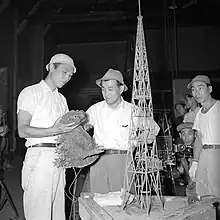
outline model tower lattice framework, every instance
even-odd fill
[[[134,69],[133,78],[132,101],[132,108],[129,139],[129,149],[127,154],[127,158],[125,176],[124,187],[126,192],[134,193],[136,199],[139,204],[141,209],[145,209],[149,214],[153,204],[152,195],[158,199],[162,208],[163,206],[159,171],[162,169],[162,162],[158,159],[156,141],[151,139],[154,135],[156,131],[153,129],[149,133],[149,127],[152,127],[153,119],[153,110],[151,89],[149,76],[149,72],[146,49],[143,26],[141,14],[138,18],[136,42]],[[125,200],[123,206],[124,209],[128,200],[125,195]]]

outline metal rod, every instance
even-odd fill
[[[10,2],[10,0],[2,0],[0,6],[0,14],[7,8]]]
[[[138,4],[139,12],[139,16],[141,16],[141,5],[140,0],[138,0]]]
[[[17,84],[16,84],[18,65],[18,37],[16,29],[17,31],[18,19],[18,9],[16,9],[15,14],[14,27],[13,46],[13,69],[11,79],[11,101],[12,119],[12,137],[11,135],[12,141],[11,141],[14,152],[16,148],[16,125],[17,127],[16,118],[16,98],[17,92],[16,94],[17,88]]]
[[[16,30],[17,34],[20,34],[24,29],[27,25],[28,23],[28,19],[24,19],[19,25]],[[28,13],[28,16],[32,16],[36,13],[41,2],[46,1],[44,0],[40,0],[42,1],[38,1]]]
[[[176,13],[176,9],[175,0],[173,0],[173,31],[174,37],[173,35],[174,39],[173,38],[174,46],[174,51],[175,67],[175,77],[178,77],[179,73],[179,61],[178,57],[179,59],[178,54],[178,39],[177,30],[178,32],[177,28]]]
[[[169,19],[168,14],[167,4],[167,0],[164,0],[164,11],[163,9],[164,13],[164,47],[165,63],[165,68],[167,69],[165,69],[167,72],[168,64],[169,57],[168,54],[169,54],[168,51],[169,46],[168,33],[167,29],[168,23],[169,22],[168,19]]]

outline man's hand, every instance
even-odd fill
[[[83,125],[84,130],[87,131],[91,130],[91,129],[94,127],[90,124],[87,123]]]
[[[198,162],[194,161],[193,160],[192,165],[189,170],[189,175],[192,180],[192,181],[196,182],[196,174],[198,166]]]
[[[52,127],[47,128],[43,127],[38,127],[30,126],[32,115],[28,112],[23,110],[19,110],[17,117],[18,119],[18,129],[19,137],[24,138],[37,138],[48,137],[57,135],[71,131],[78,126],[78,124],[74,122],[63,124],[65,123],[61,123],[62,117],[58,118],[57,120]]]
[[[104,146],[98,145],[96,147],[87,152],[87,156],[86,154],[84,158],[85,159],[88,157],[95,155],[97,155],[104,152],[105,148],[104,150]]]
[[[104,152],[105,148],[104,150],[104,146],[98,145],[93,149],[94,151],[93,150],[94,154],[99,154],[103,152]]]
[[[60,134],[69,132],[76,128],[79,124],[77,124],[74,122],[68,123],[70,124],[65,124],[61,123],[61,121],[62,117],[58,118],[57,120],[51,129],[53,130],[54,135],[58,135]]]

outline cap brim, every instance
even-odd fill
[[[187,86],[187,89],[191,89],[192,83],[194,82],[190,82]]]
[[[46,66],[46,70],[49,71],[49,62]]]
[[[96,83],[100,88],[101,86],[101,80],[103,79],[98,79],[97,81],[96,79]]]
[[[73,73],[76,73],[76,67],[71,65],[70,65],[73,69]],[[49,71],[49,65],[52,63],[48,63],[46,66],[46,70]],[[69,65],[69,64],[68,63],[68,65]]]
[[[177,131],[179,132],[184,129],[192,129],[192,126],[191,125],[179,124],[181,125],[177,126]]]
[[[101,82],[103,79],[102,78],[97,80],[96,79],[96,83],[100,88],[101,86]],[[128,87],[124,84],[123,83],[124,88],[124,92],[128,90]],[[108,79],[104,79],[107,80],[108,80]],[[111,79],[109,79],[109,80],[110,80]]]

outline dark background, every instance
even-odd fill
[[[46,76],[45,66],[51,57],[57,52],[63,52],[72,56],[77,68],[77,72],[72,79],[61,91],[66,96],[70,109],[81,109],[85,110],[93,103],[102,99],[99,88],[95,85],[95,80],[100,77],[110,68],[118,69],[123,73],[129,89],[123,97],[130,102],[131,96],[136,31],[137,27],[138,5],[138,0],[40,0],[0,0],[0,68],[8,67],[8,86],[0,85],[0,103],[9,109],[11,126],[16,128],[16,100],[20,90],[26,86],[37,82]],[[141,12],[143,16],[143,21],[148,58],[154,108],[155,114],[172,110],[176,89],[173,82],[177,79],[190,79],[199,73],[208,75],[213,81],[214,96],[219,99],[220,47],[220,0],[141,0]],[[180,82],[178,99],[181,98],[182,85],[185,88]]]

